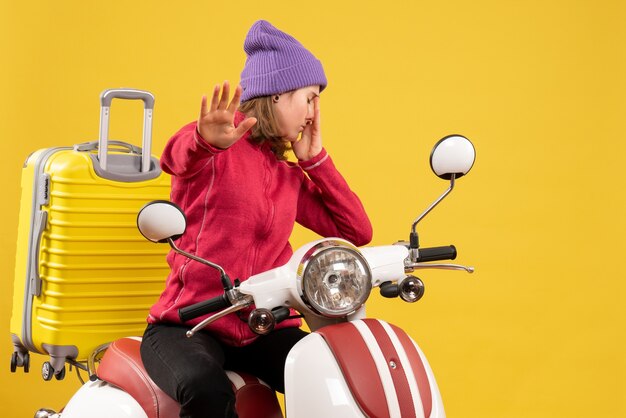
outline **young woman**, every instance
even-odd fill
[[[230,84],[216,85],[209,100],[203,96],[198,120],[185,126],[170,139],[161,157],[162,169],[172,175],[171,199],[183,209],[187,217],[187,231],[177,243],[182,249],[221,264],[232,278],[244,280],[252,275],[285,264],[292,254],[289,237],[296,222],[323,236],[343,237],[358,246],[367,244],[371,239],[372,229],[362,204],[337,170],[322,144],[319,95],[327,83],[321,63],[295,39],[264,21],[258,21],[251,27],[244,43],[247,58],[241,79],[230,101]],[[233,369],[254,374],[280,392],[284,391],[283,373],[286,356],[293,345],[307,334],[299,328],[301,321],[292,319],[280,323],[270,335],[259,337],[248,330],[246,310],[224,317],[190,339],[184,333],[204,317],[180,324],[178,309],[223,293],[218,272],[171,251],[167,258],[171,269],[164,292],[151,310],[141,348],[142,358],[148,373],[162,389],[181,404],[181,417],[235,417],[234,395],[224,369]],[[299,162],[288,162],[285,153],[292,150]]]

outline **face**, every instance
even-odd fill
[[[290,142],[296,141],[304,129],[307,124],[312,124],[314,117],[314,108],[313,99],[319,95],[320,91],[320,87],[316,85],[302,88],[281,94],[278,99],[274,104],[274,108],[281,136],[286,140]]]

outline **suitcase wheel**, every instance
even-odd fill
[[[52,380],[53,376],[58,380],[63,380],[66,374],[66,367],[64,366],[60,371],[56,372],[50,362],[44,362],[42,366],[42,378],[46,381]]]
[[[11,358],[11,360],[10,369],[12,373],[15,373],[17,368],[17,364],[18,360],[17,359],[18,355],[17,352],[13,352]]]
[[[17,367],[23,367],[25,373],[29,373],[30,360],[30,356],[28,352],[24,353],[21,357],[17,351],[12,353],[11,360],[11,364],[10,369],[12,373],[16,373]]]
[[[57,381],[58,379],[59,381],[64,379],[66,374],[66,368],[64,365],[63,367],[60,372],[59,372],[54,375]]]
[[[54,369],[50,363],[51,362],[44,362],[42,366],[42,378],[46,381],[50,381],[52,378],[54,374]]]

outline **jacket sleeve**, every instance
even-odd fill
[[[320,235],[326,237],[334,236],[345,239],[357,246],[367,245],[372,240],[372,226],[361,202],[338,171],[327,152],[323,149],[321,153],[311,160],[298,162],[300,166],[307,174],[302,183],[299,195],[296,221]]]
[[[190,177],[199,172],[213,156],[224,151],[209,144],[199,135],[196,128],[197,124],[195,121],[186,125],[182,128],[173,136],[170,139],[166,145],[160,159],[161,168],[168,174],[183,178]]]

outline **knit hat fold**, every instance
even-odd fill
[[[260,20],[253,24],[248,33],[244,43],[244,49],[247,55],[246,63],[242,72],[240,83],[243,89],[242,102],[258,97],[278,94],[312,85],[320,85],[320,91],[326,87],[327,81],[321,62],[299,42],[291,36],[279,30],[266,21]]]

